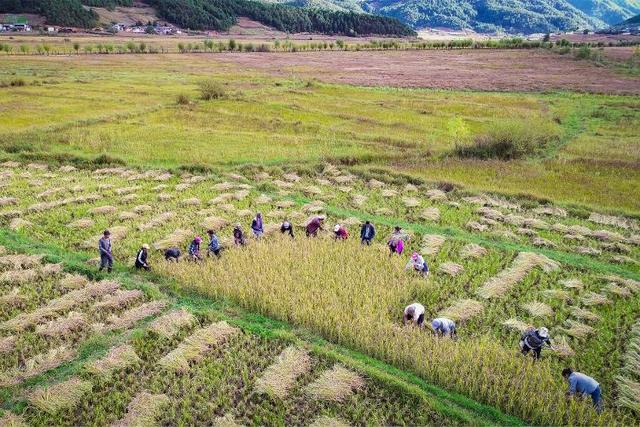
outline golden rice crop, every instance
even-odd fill
[[[71,378],[71,379],[49,386],[42,387],[37,389],[30,394],[28,399],[30,404],[41,410],[51,414],[55,414],[62,410],[77,406],[84,396],[88,394],[92,389],[92,384],[87,381],[83,381],[78,378]]]
[[[440,218],[440,211],[438,208],[434,207],[423,209],[419,216],[421,219],[431,221],[438,221]]]
[[[159,317],[150,323],[149,328],[151,330],[162,336],[169,338],[177,334],[182,329],[193,325],[197,322],[195,316],[186,310],[181,309],[179,310],[174,310],[164,315]]]
[[[481,302],[471,299],[463,299],[457,301],[452,305],[439,313],[439,316],[446,317],[458,321],[464,321],[469,319],[478,315],[483,311],[484,307]]]
[[[126,311],[119,316],[113,315],[108,318],[106,325],[94,325],[97,330],[114,330],[130,328],[137,322],[146,318],[157,314],[163,310],[167,304],[166,301],[152,301],[130,309]]]
[[[278,357],[274,364],[270,365],[256,382],[255,387],[257,392],[269,394],[278,397],[282,399],[286,397],[289,391],[295,384],[297,378],[307,372],[311,366],[311,360],[306,350],[291,346],[285,349]]]
[[[157,420],[161,415],[170,402],[169,398],[164,394],[152,394],[144,391],[137,394],[127,407],[127,413],[123,419],[114,424],[114,427],[130,427],[153,426],[157,424]]]
[[[190,230],[180,229],[176,229],[170,234],[161,240],[154,243],[153,246],[155,249],[160,250],[167,249],[171,247],[178,247],[182,245],[191,238],[193,237],[193,232]]]
[[[452,262],[445,262],[438,267],[438,271],[455,277],[464,271],[464,267],[462,265]]]
[[[349,427],[349,424],[344,421],[340,419],[323,415],[315,419],[308,427]]]
[[[445,236],[437,235],[424,235],[422,239],[422,243],[421,252],[423,255],[430,256],[436,255],[446,240]]]
[[[487,250],[481,246],[473,243],[471,243],[466,245],[461,249],[460,253],[460,257],[465,258],[480,258],[487,254]]]
[[[112,348],[107,355],[102,358],[89,363],[85,365],[85,369],[90,373],[106,377],[110,376],[114,371],[124,369],[130,366],[136,365],[141,362],[133,347],[127,344],[122,344],[122,345]]]
[[[533,268],[540,267],[543,271],[547,272],[559,269],[560,267],[558,263],[541,254],[526,252],[520,252],[509,267],[488,280],[482,287],[477,290],[477,294],[483,298],[490,298],[501,297],[511,290],[517,283],[524,279]]]
[[[306,387],[305,391],[311,397],[318,400],[326,400],[339,402],[350,396],[355,390],[357,390],[365,385],[364,379],[356,373],[347,369],[340,365],[334,365],[333,369],[325,371],[314,381]]]
[[[76,351],[63,346],[49,350],[47,353],[39,354],[25,361],[23,366],[9,370],[0,374],[0,386],[8,386],[18,384],[27,379],[41,374],[47,371],[55,368],[76,357]]]
[[[9,411],[4,411],[4,414],[0,418],[0,425],[4,427],[27,427],[28,425],[24,419],[21,415],[16,415]]]
[[[143,231],[147,230],[163,225],[176,216],[175,212],[169,211],[155,216],[146,223],[141,224],[137,227],[139,231]]]
[[[550,306],[546,304],[541,302],[534,301],[532,302],[522,304],[522,308],[528,312],[533,317],[549,317],[553,315],[553,310]]]

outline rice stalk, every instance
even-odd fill
[[[565,358],[570,358],[575,356],[575,351],[572,349],[566,336],[558,336],[554,337],[552,351],[560,357]]]
[[[229,221],[221,217],[215,216],[208,216],[199,224],[204,228],[208,229],[212,229],[218,231],[229,225]]]
[[[16,336],[11,335],[6,337],[0,338],[0,354],[5,354],[11,352],[15,347],[16,342],[17,338]]]
[[[169,211],[157,215],[151,219],[146,223],[141,224],[137,227],[139,231],[144,231],[155,228],[159,226],[163,225],[176,216],[175,212]]]
[[[477,221],[470,221],[465,224],[466,229],[467,228],[473,231],[482,232],[487,231],[489,227],[488,226]]]
[[[462,299],[457,301],[452,305],[439,313],[438,317],[446,317],[458,321],[464,321],[479,315],[484,310],[484,306],[481,302],[471,299]]]
[[[620,286],[615,283],[610,283],[603,289],[607,292],[614,295],[625,298],[631,296],[632,294],[631,290],[630,290],[626,287]]]
[[[541,302],[534,301],[532,302],[522,304],[522,308],[529,312],[532,317],[549,317],[553,315],[553,310],[550,306],[546,304]]]
[[[433,256],[437,254],[442,246],[446,240],[445,236],[437,235],[424,235],[422,239],[422,243],[421,254],[428,256]]]
[[[133,212],[139,214],[151,211],[152,209],[152,207],[148,205],[138,205],[133,208],[132,209]]]
[[[585,338],[589,335],[593,334],[595,331],[593,328],[583,323],[571,320],[566,321],[567,328],[564,329],[567,334],[575,338],[581,339]]]
[[[487,250],[481,246],[473,243],[471,243],[466,245],[461,249],[460,254],[460,258],[473,258],[475,259],[483,257],[487,254]]]
[[[600,320],[600,316],[588,310],[578,307],[573,307],[571,310],[571,315],[576,318],[582,320],[592,321],[596,321]]]
[[[97,327],[97,331],[109,331],[130,328],[138,322],[146,318],[157,314],[163,310],[168,303],[165,301],[152,301],[130,309],[126,311],[119,316],[113,315],[108,318],[106,325]]]
[[[50,414],[56,414],[62,410],[72,408],[78,405],[84,396],[90,393],[92,389],[92,384],[87,381],[83,381],[78,378],[71,378],[71,379],[49,386],[40,387],[31,393],[28,398],[30,404],[41,410]]]
[[[272,395],[277,397],[283,399],[287,396],[291,388],[293,388],[298,377],[309,371],[311,364],[311,360],[306,350],[291,346],[286,348],[277,358],[276,362],[268,367],[256,382],[255,387],[257,392]]]
[[[431,200],[434,201],[443,201],[447,199],[447,195],[443,191],[436,189],[431,189],[426,192],[427,197]]]
[[[424,209],[420,214],[419,217],[424,220],[431,221],[438,221],[440,218],[440,211],[438,208],[434,207]]]
[[[123,240],[127,236],[128,232],[127,227],[123,226],[115,226],[110,228],[109,227],[111,241],[115,242]],[[98,242],[103,235],[104,234],[98,234],[84,241],[81,246],[86,249],[93,248],[97,248]]]
[[[0,386],[5,387],[19,384],[25,380],[41,374],[47,371],[55,368],[76,357],[76,351],[63,346],[49,350],[47,353],[37,355],[25,361],[24,366],[11,369],[0,374]]]
[[[631,219],[617,216],[607,215],[594,212],[589,215],[588,220],[595,223],[603,225],[610,225],[626,229],[632,228],[635,229],[639,228],[637,222]]]
[[[502,325],[508,328],[509,329],[517,331],[521,333],[522,333],[533,327],[534,326],[530,324],[514,318],[512,318],[502,322]]]
[[[352,395],[355,390],[357,390],[365,385],[364,379],[359,375],[339,365],[334,365],[333,369],[325,371],[313,382],[306,387],[306,393],[311,397],[318,400],[327,400],[336,402],[340,402]]]
[[[91,219],[87,218],[81,218],[68,224],[66,225],[72,228],[81,229],[89,228],[95,225],[95,221]]]
[[[88,327],[88,322],[84,314],[73,311],[62,317],[37,326],[35,332],[37,334],[47,338],[65,338]]]
[[[580,279],[574,279],[576,278],[572,279],[564,279],[559,282],[562,285],[567,288],[581,290],[585,287]]]
[[[363,206],[366,201],[368,200],[368,196],[363,195],[359,194],[356,194],[352,196],[351,201],[354,205],[359,206]]]
[[[125,212],[121,212],[118,216],[118,219],[121,221],[125,221],[132,220],[138,218],[139,215],[137,213],[128,211],[123,211]]]
[[[610,304],[613,302],[605,296],[594,292],[589,292],[582,296],[581,300],[584,305],[588,306],[605,305]]]
[[[349,424],[344,421],[340,419],[323,415],[315,419],[308,427],[349,427]]]
[[[438,271],[449,275],[453,277],[457,276],[458,275],[464,271],[464,267],[462,265],[452,262],[445,262],[438,267]]]
[[[94,215],[105,215],[112,214],[116,212],[117,212],[117,208],[114,206],[108,205],[104,205],[106,206],[101,206],[90,209],[89,212]]]
[[[194,236],[192,230],[177,229],[162,239],[158,241],[153,243],[153,247],[157,250],[163,250],[167,249],[171,247],[178,247],[182,245]]]
[[[561,217],[567,217],[567,211],[564,209],[558,207],[550,206],[544,206],[533,209],[533,212],[540,215],[545,215]]]
[[[124,418],[112,425],[115,427],[148,427],[158,425],[157,421],[165,410],[170,404],[170,399],[164,394],[152,394],[144,391],[137,394],[127,407],[127,412]]]
[[[545,290],[541,293],[546,297],[552,299],[561,300],[567,302],[571,300],[571,296],[567,291],[560,289],[547,289],[549,290]]]
[[[107,355],[102,358],[89,363],[84,368],[90,373],[104,377],[110,377],[114,371],[121,370],[131,366],[137,365],[142,362],[132,346],[128,344],[123,344],[119,346],[112,348]]]
[[[402,197],[402,202],[406,208],[415,208],[420,206],[420,200],[414,197]]]
[[[194,315],[183,309],[178,310],[174,310],[164,315],[159,317],[150,323],[149,329],[162,336],[170,338],[178,334],[181,329],[194,325],[196,323],[196,319]]]
[[[9,267],[13,269],[22,269],[35,267],[40,265],[43,259],[43,255],[12,254],[11,254],[7,255],[0,256],[0,268],[4,268]]]
[[[92,306],[93,310],[101,311],[104,310],[118,310],[130,305],[133,303],[138,301],[144,297],[144,293],[137,289],[132,290],[118,290],[113,294],[107,294],[99,301]]]
[[[232,414],[229,413],[225,415],[220,417],[216,417],[213,421],[213,426],[216,427],[242,427],[242,425],[237,422]]]

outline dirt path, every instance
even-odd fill
[[[331,82],[373,86],[387,86],[510,91],[530,91],[565,90],[614,94],[640,94],[640,78],[621,74],[609,68],[598,66],[593,63],[541,50],[459,50],[455,51],[395,51],[373,52],[314,52],[292,53],[244,53],[216,55],[218,59],[243,66],[265,70],[275,75],[315,78]]]

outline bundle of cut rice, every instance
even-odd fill
[[[176,216],[175,212],[169,211],[157,215],[149,220],[149,222],[138,225],[138,231],[144,231],[160,226],[164,224]]]
[[[427,197],[431,200],[434,201],[440,201],[448,199],[446,193],[440,190],[436,189],[431,189],[426,192]]]
[[[361,206],[367,201],[368,197],[364,195],[358,194],[354,194],[351,200],[351,201],[354,205],[359,206]]]
[[[272,202],[272,198],[266,195],[262,194],[254,200],[255,203],[259,205],[266,204],[268,204]]]
[[[115,213],[118,209],[114,206],[106,205],[105,206],[101,206],[90,209],[90,213],[94,215],[106,215]]]
[[[422,245],[421,252],[423,255],[432,256],[437,254],[441,247],[444,243],[446,239],[444,236],[438,235],[424,235],[422,241]]]
[[[176,229],[170,234],[161,240],[158,241],[153,244],[153,247],[158,250],[164,250],[173,247],[178,247],[186,242],[193,236],[193,232],[189,230],[181,229]]]
[[[440,218],[440,212],[438,208],[434,207],[430,207],[423,210],[420,214],[420,218],[424,220],[431,221],[438,221]]]
[[[175,186],[175,190],[179,192],[185,191],[191,187],[192,187],[192,184],[188,183],[180,183]]]
[[[152,210],[152,207],[148,205],[138,205],[133,208],[132,211],[139,214],[146,212],[148,212]]]
[[[571,301],[572,299],[570,295],[567,291],[559,289],[547,289],[549,290],[545,290],[541,293],[546,297],[552,299],[561,300],[567,302]]]
[[[563,235],[563,239],[567,240],[576,241],[584,241],[585,239],[585,237],[581,235],[575,234],[568,234],[570,233]]]
[[[419,206],[420,206],[420,200],[414,197],[404,197],[403,196],[402,201],[406,208],[415,208]]]
[[[158,200],[161,201],[168,201],[172,199],[173,197],[173,195],[169,193],[164,192],[159,194],[158,195]]]
[[[478,258],[482,257],[487,254],[487,250],[481,246],[472,243],[465,245],[461,250],[459,255],[463,258]]]
[[[247,190],[239,190],[233,194],[233,198],[238,201],[244,200],[249,194],[250,192]]]
[[[181,206],[199,206],[201,203],[200,199],[196,197],[191,198],[183,199],[181,202]]]
[[[522,235],[531,237],[535,237],[538,235],[536,231],[528,228],[518,228],[516,231],[516,233]]]
[[[454,277],[458,275],[463,271],[464,271],[464,267],[462,265],[455,263],[451,262],[447,262],[442,264],[441,264],[437,270],[441,272],[449,275]]]
[[[0,206],[4,206],[15,205],[18,203],[18,199],[14,197],[0,197]]]
[[[91,382],[81,380],[78,378],[72,378],[51,386],[46,386],[38,388],[30,394],[28,399],[31,405],[45,412],[53,415],[58,413],[63,410],[73,408],[79,404],[83,398],[91,392],[92,388]]]
[[[514,318],[512,318],[502,322],[502,325],[508,328],[522,333],[532,328],[534,326],[530,324],[519,320]]]
[[[302,189],[303,193],[310,196],[319,195],[323,194],[322,193],[322,190],[319,188],[315,186],[310,186],[307,186]]]
[[[138,214],[134,212],[124,211],[125,212],[121,212],[118,217],[120,221],[125,221],[134,219],[138,217]]]
[[[301,180],[301,177],[297,175],[298,174],[291,172],[293,173],[289,173],[282,175],[282,178],[287,181],[292,182],[297,182]]]
[[[563,209],[558,207],[550,206],[540,206],[542,207],[535,208],[533,211],[534,213],[542,215],[546,215],[562,217],[567,217],[567,212]]]
[[[605,225],[611,225],[619,227],[625,229],[638,229],[639,227],[637,222],[629,218],[600,214],[595,212],[590,214],[589,221],[600,224]]]
[[[546,247],[553,248],[557,246],[554,242],[548,240],[540,237],[536,237],[532,240],[532,244],[535,246],[542,247]]]
[[[169,398],[164,394],[151,394],[147,392],[142,392],[137,394],[135,398],[130,402],[127,408],[127,412],[124,418],[113,425],[113,427],[132,427],[153,426],[157,424],[157,419],[161,417],[165,410],[170,404]]]
[[[290,389],[295,385],[296,379],[307,372],[311,367],[311,360],[308,353],[303,349],[291,346],[286,348],[278,357],[276,361],[266,369],[262,375],[256,382],[255,387],[257,392],[272,395],[281,398],[285,398],[288,394]]]
[[[327,179],[321,178],[317,178],[316,181],[319,185],[324,186],[330,186],[333,184]]]
[[[365,383],[361,376],[339,365],[335,365],[332,369],[324,372],[313,382],[306,387],[307,394],[316,399],[333,401],[338,402],[344,401],[348,397],[352,395],[354,391],[363,387]]]
[[[483,232],[487,230],[488,226],[484,224],[482,224],[476,221],[470,221],[466,223],[466,227],[471,230],[474,231]]]
[[[589,292],[582,296],[581,300],[583,304],[587,306],[604,305],[610,304],[613,302],[605,296],[594,292]]]
[[[264,172],[260,172],[255,175],[255,179],[258,181],[262,181],[270,179],[271,177],[268,173]]]
[[[34,224],[33,223],[27,220],[25,220],[21,218],[15,218],[9,223],[9,228],[14,231],[18,231],[32,226]]]
[[[532,317],[549,317],[553,315],[553,310],[550,306],[546,304],[541,302],[534,301],[532,302],[522,304],[522,308],[529,312]]]
[[[596,256],[601,254],[601,251],[597,249],[591,247],[585,246],[577,246],[575,249],[576,252],[582,254]]]
[[[390,189],[384,189],[381,193],[382,196],[386,198],[389,198],[394,197],[398,195],[398,193],[396,190]]]
[[[592,321],[596,321],[600,320],[600,316],[588,310],[578,307],[573,307],[571,310],[571,315],[576,318],[582,320]]]
[[[603,241],[609,241],[620,242],[625,240],[625,237],[619,233],[606,230],[598,230],[591,233],[591,237]]]
[[[110,234],[110,239],[114,242],[120,241],[126,237],[128,232],[127,227],[123,226],[116,226],[109,228]],[[95,236],[84,241],[81,245],[81,247],[86,248],[92,248],[97,247],[98,242],[102,236],[102,232],[101,234]]]
[[[409,183],[405,185],[404,190],[406,192],[416,192],[418,191],[418,187],[410,183]]]
[[[127,203],[137,199],[139,195],[135,194],[128,194],[124,196],[123,195],[122,200],[123,202]]]
[[[338,190],[344,193],[350,193],[354,190],[353,189],[352,187],[345,186],[341,186],[337,188],[339,189]]]
[[[556,223],[551,226],[551,229],[560,233],[568,233],[569,229],[569,227],[563,224],[559,223]]]
[[[558,336],[554,337],[552,351],[558,356],[564,358],[571,358],[576,354],[569,344],[567,336]]]
[[[475,212],[483,216],[483,217],[491,219],[497,221],[501,221],[504,219],[504,215],[499,211],[498,210],[487,207],[478,207]]]
[[[134,187],[130,187],[120,188],[116,189],[115,192],[118,195],[124,195],[133,193],[141,188],[142,187],[136,186],[132,186]]]
[[[446,317],[458,321],[464,321],[469,319],[478,315],[483,311],[484,307],[481,302],[471,299],[462,299],[457,301],[452,305],[439,313],[439,316]]]
[[[566,327],[564,330],[567,334],[575,338],[582,339],[595,332],[593,328],[583,323],[571,320],[565,321]]]
[[[227,182],[221,182],[223,183],[219,183],[212,186],[212,189],[215,191],[228,191],[234,188],[234,184]]]

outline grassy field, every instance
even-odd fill
[[[288,77],[275,77],[247,68],[201,56],[178,55],[120,56],[6,58],[0,66],[0,81],[22,80],[26,86],[0,88],[0,143],[6,157],[48,158],[59,155],[91,159],[104,154],[138,165],[173,168],[186,165],[216,166],[260,162],[283,164],[293,159],[300,162],[343,161],[365,167],[393,164],[393,169],[436,180],[447,180],[477,189],[504,191],[637,214],[638,170],[638,101],[630,97],[578,94],[533,94],[352,87],[297,79],[294,72]],[[558,139],[535,158],[502,162],[458,159],[451,154],[456,144],[465,144],[496,127],[513,125],[552,133]],[[207,102],[198,101],[197,83],[206,78],[221,82],[227,93],[227,99]],[[191,105],[176,105],[176,97],[182,93],[191,99]]]

